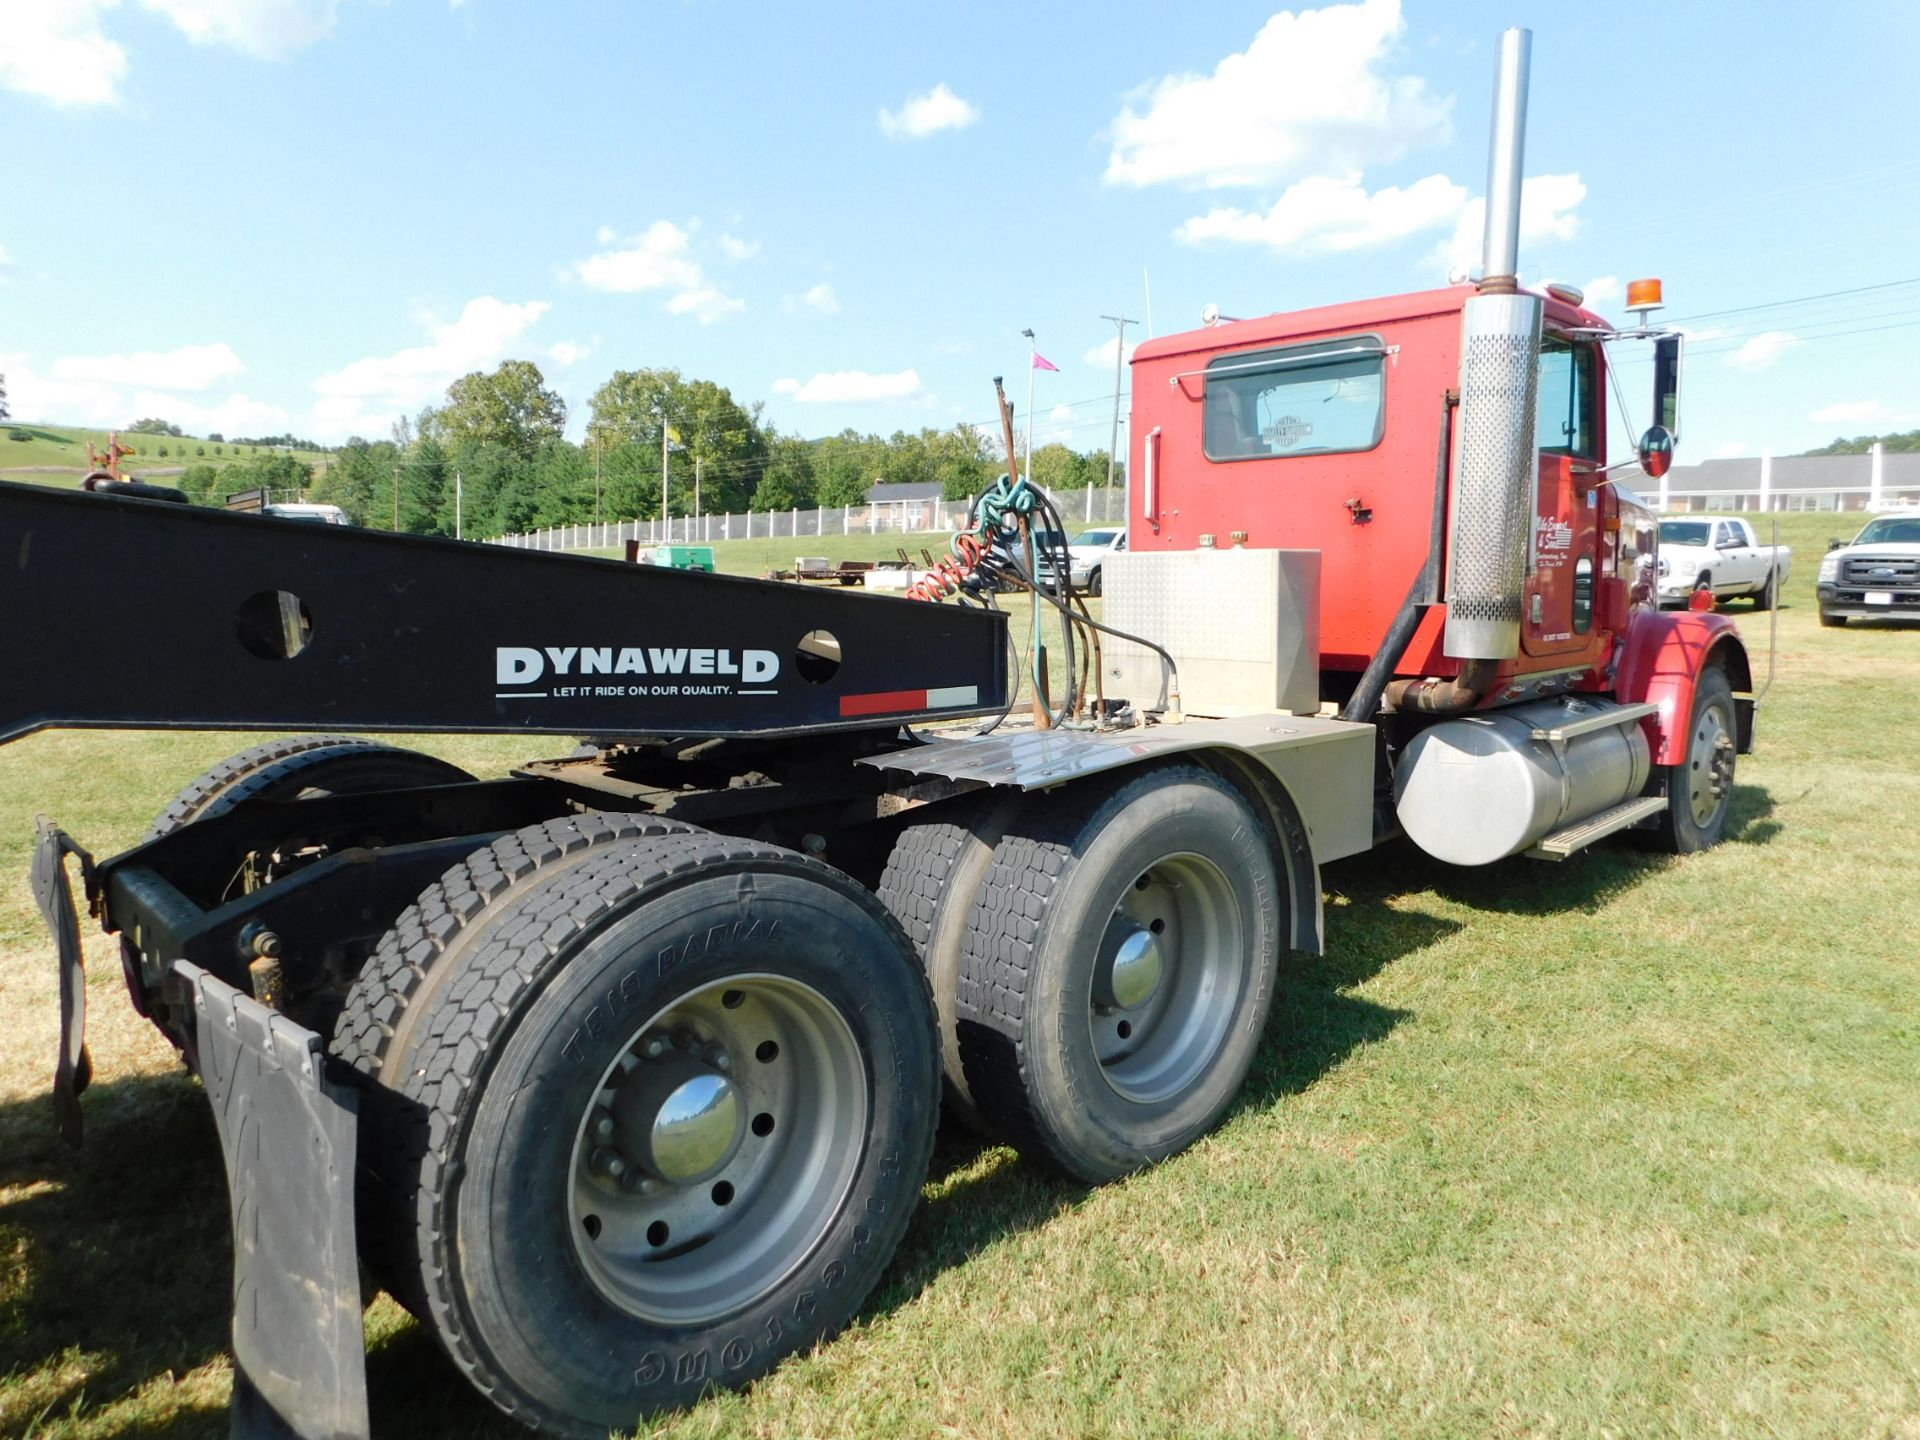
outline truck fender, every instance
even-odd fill
[[[1687,759],[1688,728],[1698,677],[1709,664],[1723,667],[1735,692],[1739,753],[1749,753],[1752,740],[1751,672],[1746,649],[1734,620],[1710,611],[1678,611],[1641,610],[1631,616],[1615,672],[1615,697],[1623,704],[1647,702],[1659,705],[1658,713],[1642,721],[1655,765],[1678,765]]]
[[[1242,752],[1224,749],[1196,752],[1193,757],[1224,777],[1264,814],[1275,831],[1277,868],[1289,894],[1290,947],[1299,953],[1318,956],[1324,954],[1324,911],[1319,869],[1307,827],[1291,794],[1277,775]]]

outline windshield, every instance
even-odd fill
[[[1112,529],[1085,531],[1073,540],[1074,546],[1099,547],[1109,546],[1118,532]]]
[[[1920,517],[1884,517],[1873,520],[1863,529],[1855,540],[1854,544],[1920,543]]]
[[[1704,546],[1710,543],[1710,521],[1661,521],[1659,529],[1660,538],[1662,542],[1680,545],[1693,545]]]

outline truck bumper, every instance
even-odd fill
[[[1815,589],[1819,606],[1825,614],[1853,618],[1920,617],[1920,591],[1910,590],[1875,591],[1820,582]]]

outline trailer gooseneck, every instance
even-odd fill
[[[138,495],[72,494],[0,483],[0,741],[49,726],[320,731],[249,748],[186,787],[138,847],[100,862],[43,820],[32,879],[59,961],[64,1021],[54,1089],[64,1131],[78,1144],[88,1072],[76,863],[89,915],[116,935],[131,1001],[179,1045],[216,1107],[235,1219],[234,1431],[251,1436],[365,1435],[360,1265],[413,1311],[455,1365],[501,1410],[551,1433],[592,1436],[760,1375],[844,1324],[877,1280],[910,1220],[942,1105],[1040,1163],[1098,1182],[1175,1154],[1219,1122],[1261,1044],[1284,953],[1321,948],[1320,866],[1402,837],[1455,864],[1564,856],[1626,830],[1673,852],[1717,842],[1754,712],[1745,648],[1723,616],[1657,610],[1654,524],[1605,460],[1605,343],[1620,338],[1572,292],[1519,287],[1504,231],[1479,285],[1225,324],[1149,342],[1135,353],[1129,547],[1104,559],[1102,641],[1039,725],[997,724],[1014,694],[1007,617],[988,606],[924,603],[219,513]],[[575,751],[489,782],[367,735],[436,731],[593,737]],[[1489,214],[1516,226],[1526,46],[1519,31],[1504,46]],[[1678,373],[1665,366],[1654,413],[1673,422]],[[1054,556],[1061,611],[1093,628]],[[1164,653],[1179,665],[1178,708],[1166,705]],[[1654,431],[1641,463],[1662,465],[1671,436]]]

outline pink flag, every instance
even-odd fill
[[[1032,355],[1032,368],[1039,370],[1058,371],[1058,367],[1044,357],[1039,355],[1035,350]]]

